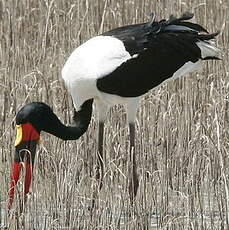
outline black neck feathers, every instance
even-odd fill
[[[81,107],[79,111],[74,112],[73,122],[73,126],[65,126],[58,118],[53,112],[51,108],[47,104],[40,102],[33,102],[24,106],[18,113],[16,117],[16,123],[19,124],[30,122],[38,132],[43,131],[51,134],[55,136],[64,140],[76,140],[85,133],[89,125],[91,118],[92,114],[92,110],[93,98],[84,102]]]

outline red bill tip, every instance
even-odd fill
[[[25,174],[24,189],[24,193],[26,199],[26,196],[29,191],[30,186],[32,178],[33,165],[27,162],[26,161],[25,170]]]
[[[40,136],[40,132],[39,132],[35,129],[31,123],[26,123],[18,125],[17,126],[17,133],[15,143],[15,153],[14,162],[12,166],[12,171],[10,184],[9,197],[8,209],[11,209],[13,203],[15,191],[15,188],[19,179],[21,168],[23,164],[23,168],[25,173],[24,190],[24,203],[26,200],[26,195],[28,194],[32,178],[32,174],[33,166],[36,150],[36,146]]]
[[[20,173],[22,167],[22,163],[20,163],[14,162],[12,168],[12,172],[10,186],[9,195],[8,210],[10,210],[12,206],[14,198],[15,190],[15,188],[19,179]],[[33,165],[27,162],[25,164],[25,172],[24,189],[24,201],[26,201],[27,194],[28,194],[32,178]]]
[[[12,166],[12,172],[10,186],[9,194],[9,198],[8,209],[11,209],[12,205],[14,199],[15,187],[18,181],[20,175],[20,171],[22,166],[22,164],[17,162],[14,162]]]

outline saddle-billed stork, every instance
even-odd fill
[[[62,77],[68,90],[72,97],[75,109],[73,118],[74,124],[71,126],[65,126],[57,117],[49,106],[41,102],[33,102],[24,106],[17,114],[16,119],[17,128],[16,147],[15,157],[12,169],[11,182],[9,194],[9,208],[11,208],[14,196],[14,189],[19,177],[21,167],[21,163],[26,155],[25,171],[24,198],[29,191],[31,180],[36,147],[41,131],[49,133],[64,140],[76,140],[86,132],[91,119],[93,102],[95,102],[99,113],[97,170],[96,177],[99,183],[99,187],[102,187],[103,167],[103,145],[104,123],[108,109],[113,105],[118,104],[124,105],[127,112],[127,119],[129,124],[130,142],[130,164],[129,193],[132,200],[136,195],[139,183],[137,175],[134,144],[135,146],[135,127],[134,123],[139,102],[141,96],[162,83],[168,80],[172,80],[185,75],[198,67],[203,60],[218,59],[218,55],[219,49],[215,47],[213,40],[218,33],[209,34],[205,28],[198,24],[187,21],[194,17],[192,13],[185,13],[179,18],[172,16],[167,20],[155,21],[154,15],[151,21],[142,24],[130,25],[114,29],[92,38],[74,50],[68,59],[62,70]]]

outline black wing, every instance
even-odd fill
[[[154,21],[146,23],[122,27],[107,32],[101,35],[108,36],[113,36],[119,39],[123,42],[126,49],[133,58],[130,59],[123,63],[111,73],[97,80],[97,87],[100,91],[125,97],[135,97],[143,94],[162,83],[165,80],[169,78],[180,68],[186,63],[190,61],[194,63],[201,59],[201,50],[195,43],[201,40],[207,41],[213,38],[218,34],[200,34],[201,31],[208,33],[204,28],[197,24],[184,21],[193,17],[193,14],[187,13],[178,19],[171,16],[169,20],[163,20],[159,22]]]

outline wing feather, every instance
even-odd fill
[[[219,33],[209,34],[204,34],[199,32],[209,33],[200,25],[184,21],[192,18],[194,14],[186,13],[179,18],[171,16],[169,20],[162,20],[159,22],[153,21],[146,23],[122,27],[107,32],[102,35],[107,36],[112,36],[117,38],[122,41],[126,49],[133,58],[130,59],[124,62],[111,73],[97,80],[97,87],[100,91],[125,97],[134,97],[142,95],[151,89],[157,86],[167,79],[173,76],[175,72],[187,63],[195,63],[201,59],[207,59],[206,57],[202,58],[201,55],[201,48],[196,44],[200,41],[206,42],[214,38]],[[210,59],[214,59],[215,52]]]

